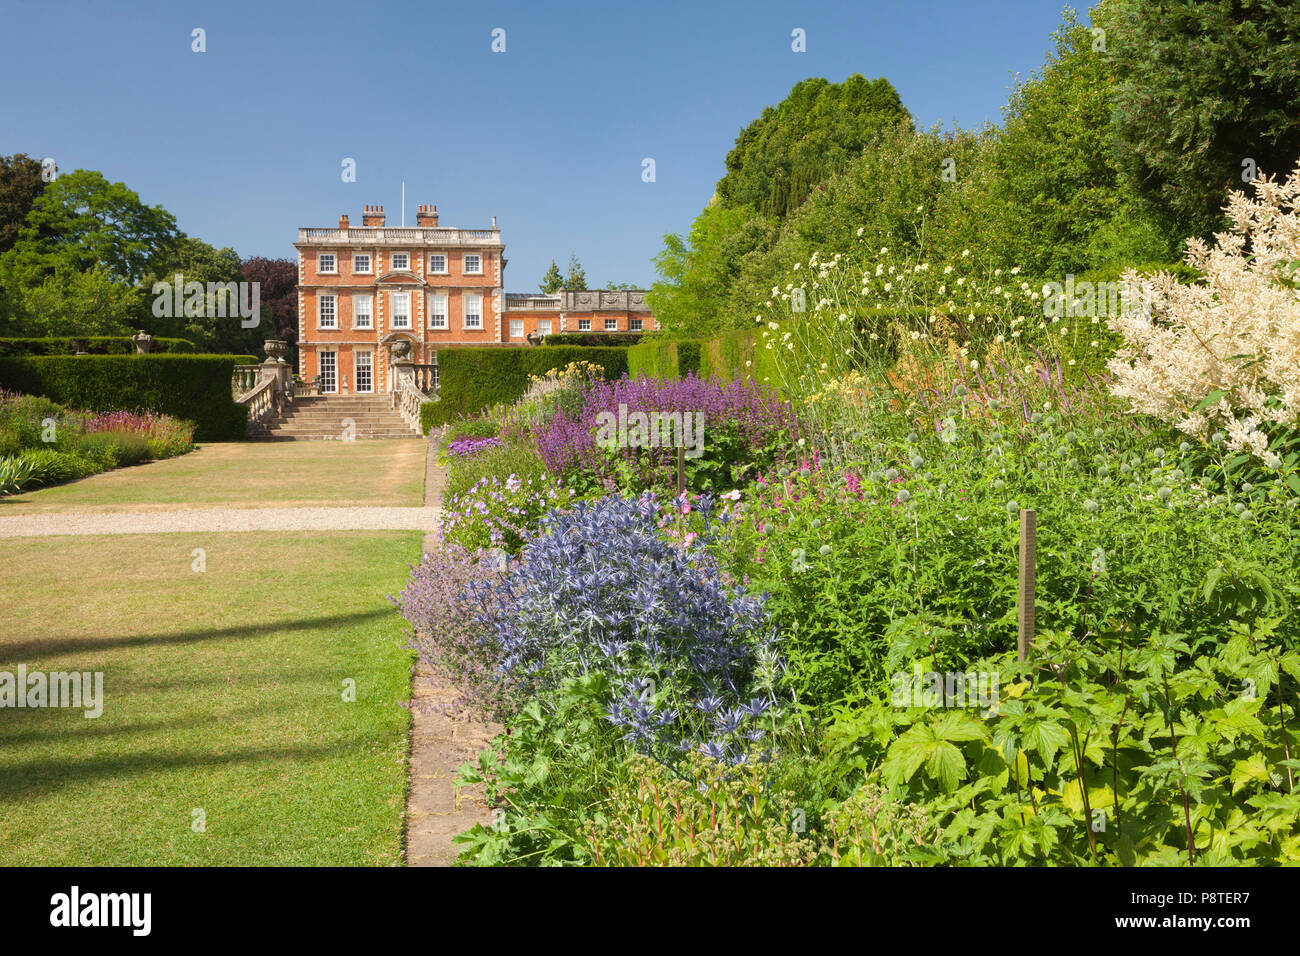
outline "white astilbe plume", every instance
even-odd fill
[[[1300,408],[1300,271],[1300,168],[1299,164],[1284,184],[1265,178],[1254,181],[1255,199],[1234,190],[1225,209],[1233,224],[1230,232],[1217,234],[1214,249],[1195,237],[1187,241],[1186,261],[1206,274],[1203,281],[1185,286],[1166,273],[1153,276],[1147,289],[1149,309],[1125,309],[1109,326],[1125,340],[1108,365],[1115,379],[1112,392],[1130,401],[1132,408],[1176,425],[1183,432],[1203,439],[1222,429],[1229,449],[1248,452],[1275,467],[1276,459],[1268,451],[1267,425],[1295,425]],[[1140,280],[1131,270],[1123,276],[1131,289]],[[1198,406],[1220,391],[1221,399],[1197,410]]]

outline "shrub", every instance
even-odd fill
[[[1300,232],[1300,164],[1285,183],[1254,181],[1255,200],[1236,190],[1225,210],[1232,221],[1232,232],[1220,234],[1212,250],[1199,237],[1187,240],[1187,262],[1206,273],[1206,283],[1183,285],[1167,274],[1154,277],[1150,315],[1135,308],[1111,320],[1111,327],[1126,340],[1108,366],[1115,377],[1113,393],[1128,400],[1134,409],[1170,423],[1188,435],[1206,439],[1221,428],[1231,451],[1249,453],[1275,469],[1283,463],[1265,430],[1296,425],[1300,409],[1300,259],[1295,238]]]
[[[930,819],[925,807],[906,803],[895,798],[886,787],[874,781],[866,781],[851,797],[829,811],[826,818],[819,862],[834,866],[892,866],[917,865],[934,861],[933,846],[937,839],[939,829]]]
[[[41,395],[73,407],[102,411],[149,409],[195,423],[195,441],[233,441],[245,438],[246,409],[235,402],[231,394],[231,378],[234,365],[255,363],[254,356],[151,355],[137,356],[52,356],[21,358],[0,358],[0,386],[34,395]]]

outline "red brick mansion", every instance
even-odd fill
[[[561,290],[553,295],[504,293],[505,248],[494,216],[491,229],[440,228],[436,206],[419,206],[415,227],[386,227],[383,206],[365,206],[361,227],[351,227],[347,215],[341,216],[337,228],[300,228],[295,246],[298,252],[298,372],[306,382],[320,376],[321,390],[328,394],[382,393],[393,388],[389,368],[396,344],[409,344],[408,358],[418,364],[434,364],[437,349],[471,346],[529,346],[550,333],[604,333],[650,331],[657,327],[641,290]]]

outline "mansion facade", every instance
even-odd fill
[[[319,376],[321,391],[327,394],[364,394],[392,390],[391,361],[400,352],[419,365],[435,365],[438,349],[472,346],[527,347],[554,333],[632,333],[657,329],[642,290],[562,290],[554,294],[504,292],[505,248],[494,216],[490,230],[439,227],[437,207],[420,205],[414,227],[387,227],[383,206],[365,206],[361,227],[351,227],[347,215],[341,216],[338,227],[298,229],[298,373],[308,382]]]

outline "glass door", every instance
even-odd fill
[[[337,353],[333,351],[321,351],[319,355],[320,364],[321,388],[322,393],[336,394],[337,388]]]
[[[373,352],[368,350],[354,351],[354,366],[355,388],[358,393],[368,393],[373,392]]]

